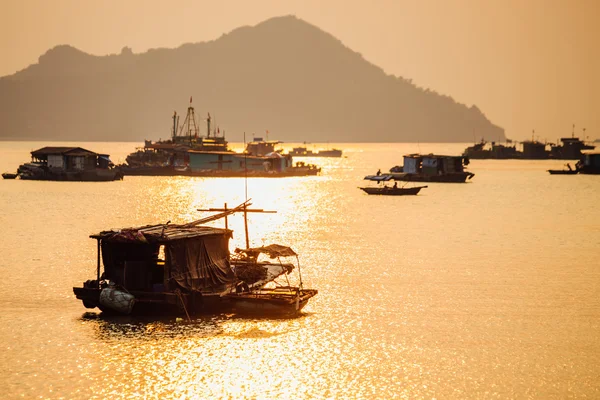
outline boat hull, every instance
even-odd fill
[[[422,188],[426,188],[428,186],[420,186],[422,187],[402,188],[384,187],[380,188],[374,187],[360,187],[360,189],[370,195],[385,195],[392,196],[413,195],[417,195]]]
[[[449,173],[437,175],[416,174],[410,173],[392,173],[390,174],[394,180],[406,181],[413,182],[427,182],[450,183],[465,183],[467,179],[471,179],[475,174],[468,172],[464,172],[462,173]]]
[[[270,290],[266,289],[258,291],[246,293],[231,293],[223,296],[223,300],[231,306],[233,312],[240,314],[280,317],[293,317],[298,315],[311,298],[319,292],[314,289],[305,289],[299,290],[296,288],[278,288]]]
[[[576,170],[548,170],[548,172],[552,175],[574,175],[578,173],[578,171]]]
[[[18,177],[22,180],[33,180],[56,181],[68,181],[91,182],[114,181],[123,179],[123,176],[119,170],[88,170],[72,172],[68,171],[55,172],[49,171],[42,171],[42,170],[33,172],[29,171],[21,172]]]
[[[320,168],[311,168],[293,167],[281,172],[271,171],[247,171],[219,170],[202,170],[198,171],[178,170],[171,167],[121,167],[122,175],[141,176],[177,176],[200,177],[219,177],[223,178],[232,177],[250,177],[273,178],[284,177],[307,176],[315,176],[319,174],[321,170]]]
[[[222,301],[219,293],[194,293],[192,294],[172,292],[150,292],[128,291],[135,299],[132,308],[127,312],[120,312],[116,309],[106,305],[102,298],[102,289],[82,287],[73,287],[74,293],[77,299],[81,300],[84,306],[90,309],[97,308],[107,314],[115,314],[122,315],[126,314],[135,315],[176,315],[180,316],[200,314],[210,314],[224,311],[227,305]]]
[[[261,289],[253,292],[220,294],[216,293],[192,293],[160,292],[162,293],[129,291],[128,293],[135,299],[129,309],[119,309],[107,304],[103,297],[103,289],[82,287],[74,287],[73,291],[77,299],[81,300],[84,306],[90,309],[97,308],[105,314],[114,315],[175,315],[180,316],[229,312],[266,317],[292,317],[298,314],[308,302],[319,291],[312,289],[304,289],[300,291],[295,288],[278,288],[274,290]]]

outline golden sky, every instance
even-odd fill
[[[418,85],[451,96],[459,102],[477,106],[495,123],[505,128],[507,137],[520,140],[531,138],[533,128],[537,139],[552,141],[570,134],[574,123],[576,134],[581,137],[583,127],[590,139],[600,138],[600,23],[600,0],[374,0],[370,1],[330,0],[177,1],[137,0],[0,0],[0,76],[10,75],[36,62],[39,56],[58,44],[69,44],[85,52],[96,55],[119,53],[122,47],[129,46],[136,53],[159,47],[175,48],[184,43],[212,40],[240,26],[254,25],[274,16],[294,15],[330,33],[387,73],[411,79]]]

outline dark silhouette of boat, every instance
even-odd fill
[[[578,173],[578,167],[576,164],[576,169],[573,169],[569,163],[566,164],[567,169],[559,170],[555,170],[551,169],[547,171],[552,175],[574,175]]]
[[[523,158],[523,153],[516,150],[516,145],[509,145],[497,144],[496,142],[492,142],[488,145],[486,141],[482,139],[480,143],[477,143],[472,146],[466,148],[462,156],[472,159],[518,159]]]
[[[168,223],[115,230],[103,231],[89,237],[97,240],[97,265],[96,278],[85,282],[81,287],[74,287],[73,292],[86,308],[98,308],[105,313],[130,314],[166,314],[187,315],[199,313],[216,313],[224,311],[245,312],[256,312],[263,316],[292,316],[297,314],[318,291],[303,288],[299,265],[280,261],[280,257],[299,256],[290,248],[279,244],[251,249],[246,235],[246,249],[236,249],[234,256],[229,251],[229,241],[233,232],[227,228],[227,216],[240,212],[266,212],[247,208],[251,204],[247,201],[233,209],[209,209],[220,213],[190,223],[178,225]],[[299,286],[290,286],[288,276],[295,269],[299,274]],[[225,229],[203,225],[225,217]],[[260,254],[267,254],[280,262],[260,261]],[[286,285],[276,285],[278,277],[285,277]]]
[[[428,186],[408,187],[393,187],[383,186],[381,187],[360,187],[360,189],[370,195],[385,195],[392,196],[413,195],[417,195],[421,189],[426,188]]]
[[[390,179],[402,181],[419,182],[463,183],[468,179],[473,178],[474,174],[465,170],[465,166],[469,165],[469,158],[462,156],[452,156],[428,154],[427,155],[417,154],[404,155],[404,162],[403,166],[396,166],[391,168],[390,172],[382,174],[379,170],[377,175],[369,175],[364,179],[373,180],[379,180],[377,176],[389,176]]]
[[[336,149],[334,148],[315,151],[309,149],[305,146],[298,147],[294,147],[288,154],[293,157],[335,157],[337,158],[342,157],[343,151],[340,149]]]
[[[12,173],[4,172],[6,173],[2,173],[3,180],[4,179],[15,179],[19,176],[18,175],[17,173]]]
[[[190,103],[186,117],[182,126],[178,128],[178,117],[176,113],[173,115],[172,136],[170,140],[156,142],[146,141],[144,148],[130,154],[126,159],[126,164],[120,165],[119,169],[124,175],[159,176],[225,177],[289,177],[318,175],[322,169],[315,165],[302,162],[298,162],[294,164],[291,156],[282,154],[280,150],[274,150],[279,141],[265,141],[261,138],[257,138],[248,143],[244,152],[240,153],[229,150],[223,136],[219,136],[218,128],[210,136],[211,118],[209,113],[207,120],[207,130],[209,134],[205,137],[200,137],[194,109]]]
[[[111,181],[123,179],[123,175],[119,169],[114,167],[107,154],[100,154],[78,147],[45,147],[31,152],[32,161],[19,166],[17,172],[18,177],[22,180],[74,181]],[[8,179],[15,179],[9,176]]]

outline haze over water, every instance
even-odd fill
[[[476,175],[468,184],[430,184],[416,196],[394,197],[369,196],[358,189],[364,176],[402,163],[402,154],[415,152],[459,155],[468,144],[330,144],[345,151],[346,159],[303,159],[323,166],[321,177],[247,179],[247,193],[254,207],[279,211],[275,214],[249,215],[251,245],[275,243],[289,245],[299,253],[305,286],[319,290],[299,319],[244,319],[226,315],[194,318],[191,323],[171,319],[147,320],[127,317],[107,319],[88,312],[72,293],[72,287],[96,276],[96,242],[87,236],[102,230],[163,222],[181,223],[206,216],[195,209],[242,203],[246,190],[244,178],[130,177],[118,182],[76,182],[0,181],[0,224],[2,228],[0,271],[0,394],[2,398],[296,398],[596,398],[600,396],[600,211],[598,204],[600,181],[597,176],[549,176],[547,168],[561,168],[565,161],[472,160],[468,169]],[[29,151],[48,145],[71,145],[62,143],[0,142],[0,170],[14,172],[19,164],[29,160]],[[90,150],[109,153],[117,163],[141,143],[72,143]],[[229,248],[244,246],[242,217],[229,219],[234,235]]]

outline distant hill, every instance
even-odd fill
[[[93,56],[67,45],[56,46],[40,57],[39,62],[13,75],[0,78],[0,138],[19,140],[77,140],[134,141],[169,137],[173,110],[184,116],[191,95],[198,116],[204,118],[208,111],[230,141],[241,141],[243,134],[262,136],[269,129],[270,138],[286,141],[337,142],[469,142],[482,137],[501,141],[505,138],[503,129],[491,123],[476,106],[468,107],[428,89],[417,87],[411,80],[384,74],[382,69],[370,63],[329,34],[293,16],[271,18],[253,27],[241,27],[213,41],[185,44],[175,49],[153,49],[137,55],[125,47],[119,55]]]

